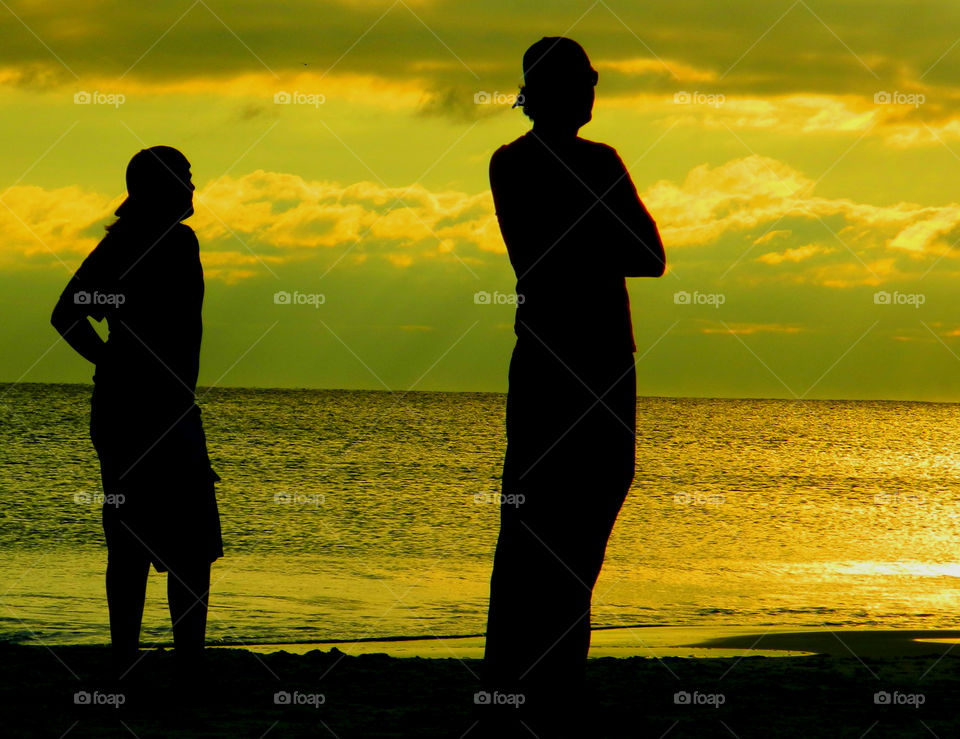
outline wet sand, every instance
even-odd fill
[[[357,655],[333,646],[296,645],[300,655],[265,645],[252,649],[209,649],[206,672],[179,673],[169,650],[146,651],[141,662],[120,681],[111,677],[108,650],[103,647],[59,647],[0,645],[0,662],[4,667],[0,690],[5,736],[18,737],[338,737],[470,737],[475,728],[474,695],[480,688],[481,663],[476,658],[450,656],[449,651],[478,649],[469,639],[427,644],[406,642],[400,649],[448,652],[445,658],[387,656],[383,643],[363,643]],[[960,632],[863,631],[723,629],[721,634],[685,627],[651,627],[614,634],[596,633],[596,653],[647,650],[648,656],[598,657],[590,660],[584,700],[595,718],[592,737],[922,737],[960,736],[960,648],[955,648]],[[805,656],[758,656],[810,652]]]

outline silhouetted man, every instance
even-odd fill
[[[516,344],[510,366],[506,421],[508,443],[503,472],[500,531],[492,576],[485,660],[490,705],[489,736],[530,735],[522,721],[538,736],[591,735],[576,724],[589,645],[591,594],[603,562],[607,540],[634,476],[636,388],[633,355],[635,350],[625,276],[662,276],[666,261],[656,226],[644,207],[623,164],[613,148],[577,137],[578,129],[590,120],[598,76],[582,47],[570,39],[555,37],[536,42],[523,56],[524,85],[518,103],[533,121],[532,131],[494,152],[490,165],[490,181],[500,227],[517,280]]]
[[[116,212],[118,219],[71,279],[54,310],[51,322],[73,349],[95,365],[90,431],[100,462],[104,493],[103,524],[108,550],[106,583],[112,644],[121,672],[136,660],[149,566],[168,573],[168,597],[176,651],[193,669],[204,645],[211,563],[223,554],[214,483],[219,478],[211,468],[195,394],[202,329],[201,314],[204,285],[197,240],[191,228],[180,222],[193,213],[190,164],[180,151],[162,145],[137,152],[125,172],[129,196]],[[108,321],[109,337],[104,343],[87,318]]]

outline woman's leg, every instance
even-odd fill
[[[145,593],[149,569],[149,561],[134,554],[128,557],[115,554],[108,557],[106,576],[106,591],[108,603],[112,647],[117,657],[126,658],[134,656],[139,649],[139,639],[145,599]]]

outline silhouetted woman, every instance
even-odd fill
[[[590,736],[589,729],[574,728],[582,698],[582,681],[590,640],[591,594],[603,562],[607,540],[634,476],[636,387],[633,354],[635,350],[625,276],[662,276],[666,261],[656,226],[644,207],[623,164],[614,148],[577,137],[578,129],[591,120],[597,74],[582,47],[570,39],[555,37],[536,42],[523,56],[524,85],[518,103],[533,121],[532,131],[494,152],[490,165],[490,181],[500,227],[517,280],[516,344],[510,365],[506,423],[508,441],[503,473],[500,531],[492,576],[485,659],[492,722],[505,722],[489,734],[530,736],[520,719],[539,736]],[[524,696],[511,702],[512,692]]]
[[[149,566],[168,574],[168,599],[177,655],[192,666],[204,645],[211,563],[223,554],[214,482],[219,479],[211,468],[195,394],[202,329],[201,314],[204,286],[198,243],[192,229],[180,222],[193,213],[190,162],[177,150],[163,145],[139,151],[126,168],[128,197],[116,212],[118,219],[72,277],[53,312],[52,323],[74,349],[95,365],[90,431],[100,462],[104,494],[103,525],[108,551],[106,586],[113,648],[121,668],[136,660]],[[109,337],[104,343],[86,318],[108,321]]]

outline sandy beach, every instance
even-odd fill
[[[225,648],[209,649],[206,676],[193,675],[202,687],[193,688],[177,674],[170,650],[147,650],[141,662],[124,680],[111,680],[106,647],[57,647],[2,645],[0,655],[6,670],[0,693],[8,736],[25,737],[367,737],[470,737],[475,727],[474,695],[480,688],[481,663],[473,652],[483,645],[475,638],[344,645],[255,645],[248,649]],[[685,627],[654,627],[596,632],[594,654],[616,653],[633,656],[597,656],[589,661],[585,700],[596,716],[594,737],[884,737],[957,736],[960,716],[955,699],[960,687],[960,650],[954,650],[960,632],[861,631],[725,629],[720,633]],[[626,639],[642,641],[646,646],[626,647]]]

